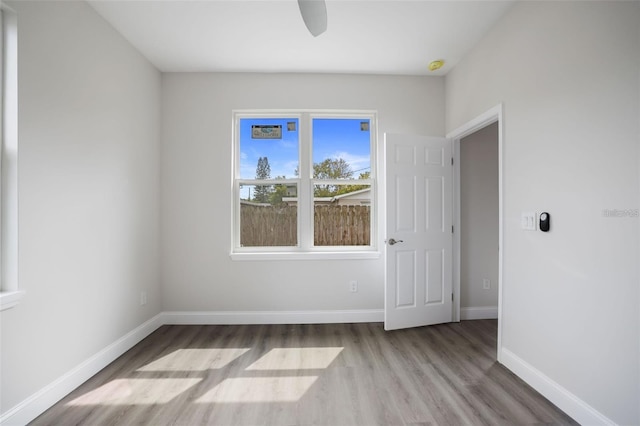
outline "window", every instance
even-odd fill
[[[234,218],[232,258],[276,257],[318,257],[325,258],[338,253],[342,257],[369,257],[376,252],[375,235],[376,226],[375,179],[376,118],[373,112],[334,113],[305,111],[283,113],[234,112]]]
[[[18,144],[17,101],[17,21],[16,14],[0,1],[0,44],[2,48],[0,63],[1,80],[0,89],[0,130],[2,134],[2,144],[0,152],[0,309],[4,310],[16,305],[24,293],[19,291],[17,273],[18,264],[17,257],[18,217],[17,202],[17,148]]]

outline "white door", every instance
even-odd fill
[[[385,294],[385,329],[389,330],[428,325],[452,321],[452,248],[453,240],[452,217],[452,142],[444,138],[385,134],[386,183],[386,271]]]

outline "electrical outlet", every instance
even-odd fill
[[[140,306],[143,306],[147,304],[147,295],[146,291],[141,291],[140,294]]]
[[[485,279],[487,278],[483,279],[483,289],[488,290],[491,288],[491,283],[490,279]]]
[[[353,280],[349,282],[349,291],[352,292],[357,292],[358,290],[358,282],[355,280]]]

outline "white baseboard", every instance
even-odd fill
[[[222,312],[162,312],[119,339],[59,378],[46,386],[0,416],[0,425],[26,425],[68,394],[161,326],[167,324],[206,324],[214,325],[237,324],[303,324],[328,323],[384,322],[384,310],[374,310],[301,311],[292,311],[276,312],[272,311]]]
[[[59,378],[46,386],[0,416],[0,425],[25,425],[33,420],[68,394],[142,340],[162,325],[160,313],[105,348]]]
[[[487,307],[464,307],[460,309],[460,319],[463,320],[490,319],[498,319],[498,306],[489,306]]]
[[[34,394],[0,416],[0,425],[23,425],[28,423],[132,347],[161,326],[167,324],[209,324],[213,325],[236,324],[300,324],[333,323],[382,322],[384,318],[384,311],[380,309],[366,310],[302,311],[251,311],[205,312],[163,312],[141,325],[61,377]],[[615,423],[508,350],[503,348],[501,352],[501,362],[539,392],[581,424],[596,424],[611,425]],[[497,307],[485,308],[461,308],[461,319],[474,319],[497,318]]]
[[[384,311],[380,309],[371,309],[369,310],[339,310],[317,311],[220,311],[190,312],[163,312],[163,324],[182,325],[227,325],[250,324],[314,324],[337,323],[378,322],[384,322]]]
[[[527,383],[580,424],[587,425],[615,425],[615,423],[582,400],[507,349],[501,348],[501,363]]]

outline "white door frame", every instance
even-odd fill
[[[447,134],[447,138],[452,139],[453,143],[454,169],[453,173],[454,201],[454,217],[453,266],[453,284],[454,300],[452,321],[460,322],[460,254],[461,246],[460,193],[460,140],[465,137],[493,123],[498,122],[498,246],[498,310],[497,361],[501,362],[502,327],[503,273],[503,187],[503,105],[499,104],[456,129]]]

